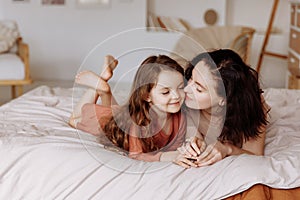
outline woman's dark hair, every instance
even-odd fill
[[[262,100],[261,94],[263,93],[260,87],[258,79],[258,73],[249,66],[245,64],[239,55],[230,49],[222,49],[213,51],[202,53],[195,57],[188,65],[186,69],[185,77],[188,81],[191,78],[193,69],[199,61],[204,61],[209,68],[216,81],[216,91],[218,95],[226,99],[226,112],[223,129],[218,139],[222,141],[230,141],[236,145],[240,145],[251,138],[257,138],[261,132],[260,127],[267,124],[267,111]]]
[[[106,125],[105,125],[103,130],[107,138],[116,146],[128,151],[129,149],[129,134],[133,128],[135,129],[136,137],[138,137],[142,144],[143,148],[143,152],[148,152],[158,150],[159,147],[153,142],[153,134],[151,128],[147,127],[151,122],[150,109],[150,103],[146,100],[150,93],[152,89],[157,83],[160,72],[165,71],[174,71],[184,75],[184,70],[176,61],[165,55],[161,55],[157,56],[151,56],[146,59],[142,62],[135,75],[134,81],[132,86],[131,93],[129,100],[125,105],[121,106],[119,110],[114,113],[114,115]]]

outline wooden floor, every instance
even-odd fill
[[[39,86],[44,85],[50,86],[53,87],[72,87],[74,83],[73,81],[64,81],[58,80],[60,81],[54,80],[52,81],[34,81],[34,83],[30,85],[24,86],[24,93],[25,93]],[[1,105],[11,100],[11,87],[9,86],[0,86],[0,105]]]

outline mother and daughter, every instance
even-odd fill
[[[75,82],[90,87],[75,107],[70,120],[70,125],[103,138],[104,135],[111,144],[129,152],[129,157],[140,160],[149,161],[171,161],[186,168],[210,165],[228,156],[246,153],[258,155],[264,155],[265,130],[268,108],[262,96],[256,71],[245,64],[238,54],[228,49],[223,49],[199,54],[189,63],[184,74],[184,69],[175,61],[166,55],[150,56],[142,62],[135,76],[129,100],[120,107],[114,99],[107,81],[112,77],[113,71],[118,63],[112,56],[105,56],[104,70],[100,75],[87,71],[80,72],[76,77]],[[208,145],[204,142],[206,138],[214,138]],[[99,97],[101,98],[101,105],[96,103]],[[185,85],[184,76],[189,82]]]

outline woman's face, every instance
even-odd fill
[[[200,109],[202,110],[209,109],[218,104],[220,97],[217,96],[215,88],[216,82],[213,78],[212,74],[209,70],[209,68],[204,61],[200,61],[195,67],[192,72],[192,76],[188,83],[188,84],[184,89],[185,94],[186,92],[185,102],[187,106],[188,107],[194,109]]]

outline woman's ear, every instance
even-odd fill
[[[218,105],[219,103],[219,106],[224,106],[225,104],[225,99],[223,98],[219,101]]]

